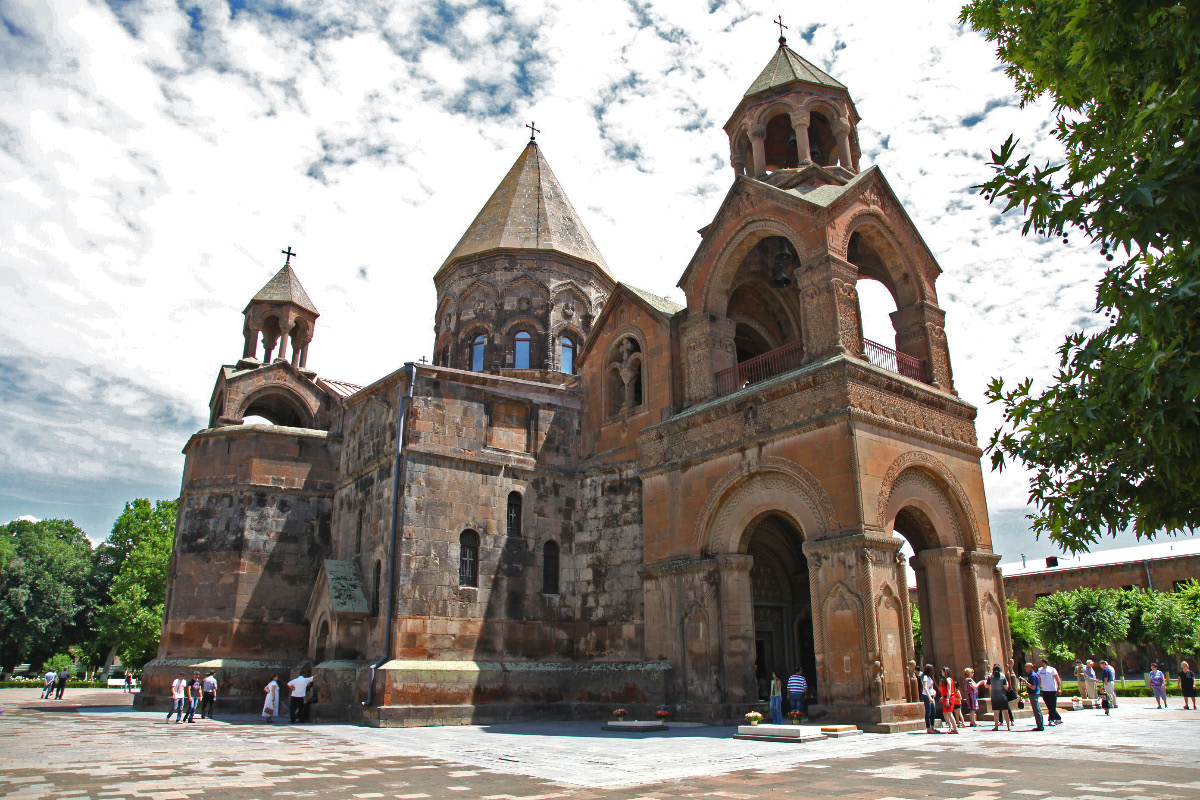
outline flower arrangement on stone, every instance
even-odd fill
[[[745,713],[745,718],[750,725],[757,725],[763,719],[763,715],[757,711],[752,711],[746,714]]]
[[[628,712],[624,708],[620,708],[613,711],[613,716],[619,721],[623,721],[627,715]]]
[[[797,725],[800,724],[802,718],[804,714],[804,712],[800,710],[791,710],[788,715],[792,721],[792,723]]]
[[[665,722],[668,718],[671,713],[667,710],[659,710],[654,712],[656,717],[661,721]]]

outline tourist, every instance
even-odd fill
[[[1191,703],[1191,710],[1197,710],[1196,703],[1196,693],[1195,686],[1196,674],[1190,669],[1189,661],[1181,662],[1177,680],[1179,684],[1184,704],[1184,710],[1189,710],[1189,698]]]
[[[1081,659],[1077,659],[1074,666],[1073,672],[1080,695],[1082,698],[1084,689],[1084,677],[1085,667]]]
[[[1034,731],[1041,731],[1045,729],[1042,712],[1040,706],[1040,698],[1041,688],[1040,679],[1032,664],[1027,662],[1024,669],[1025,673],[1022,679],[1027,689],[1031,707],[1034,715],[1035,723]]]
[[[944,722],[948,726],[950,734],[959,734],[955,714],[955,699],[957,691],[950,667],[943,667],[938,688]]]
[[[986,680],[990,689],[990,699],[994,720],[993,732],[998,730],[1000,723],[1007,713],[1006,726],[1010,732],[1012,728],[1013,718],[1009,705],[1009,693],[1011,689],[1008,682],[998,663],[993,666],[991,675]]]
[[[1062,719],[1057,708],[1057,700],[1062,687],[1062,681],[1059,673],[1056,668],[1050,665],[1045,657],[1041,657],[1038,674],[1042,697],[1047,707],[1048,713],[1047,721],[1050,726],[1062,724]]]
[[[1108,701],[1108,708],[1115,709],[1119,706],[1116,701],[1115,688],[1115,669],[1106,661],[1101,659],[1100,663],[1101,671],[1100,677],[1103,682],[1103,688]]]
[[[54,670],[48,670],[44,676],[44,684],[40,699],[50,699],[55,686],[57,675]]]
[[[54,699],[59,700],[63,699],[63,695],[70,676],[69,670],[64,668],[57,671],[55,694]]]
[[[921,700],[924,706],[925,716],[926,732],[932,734],[941,733],[935,727],[935,723],[937,704],[937,691],[934,676],[934,667],[928,663],[924,668],[920,681]]]
[[[124,693],[132,693],[133,689],[133,680],[131,672],[126,671],[124,675]]]
[[[1097,675],[1093,660],[1089,659],[1086,663],[1084,671],[1084,683],[1085,697],[1093,701],[1098,700],[1097,687]]]
[[[1165,675],[1159,668],[1158,663],[1152,663],[1150,674],[1150,685],[1156,701],[1156,708],[1167,708],[1166,684],[1167,680]]]
[[[213,672],[209,671],[202,684],[201,718],[213,719],[213,710],[218,683]]]
[[[194,716],[201,699],[202,683],[199,671],[193,673],[191,681],[187,684],[185,696],[186,702],[186,707],[184,719],[188,723],[194,723]]]
[[[773,724],[783,724],[782,707],[782,681],[779,677],[776,672],[772,672],[771,676],[769,692],[769,705]]]
[[[311,671],[307,668],[297,677],[287,683],[290,690],[290,723],[295,724],[302,721],[307,721],[306,707],[307,703],[306,697],[309,686],[312,682]]]
[[[807,692],[807,682],[802,672],[802,669],[798,666],[790,677],[787,685],[789,697],[790,710],[804,712],[805,696]]]
[[[280,689],[280,679],[277,677],[273,677],[264,688],[265,698],[262,715],[267,723],[273,723],[273,717],[277,714],[279,709]]]
[[[165,722],[170,722],[171,713],[176,713],[176,723],[180,723],[183,717],[187,683],[183,672],[179,672],[177,678],[172,682],[171,687],[172,707],[167,713]]]
[[[969,713],[970,717],[969,727],[977,727],[977,715],[979,707],[978,698],[978,689],[987,682],[983,680],[974,681],[974,669],[969,667],[964,669],[963,687],[964,713]]]

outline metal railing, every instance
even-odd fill
[[[802,365],[803,350],[802,341],[794,341],[716,373],[717,396],[725,396],[749,385],[763,381],[798,368]]]
[[[909,378],[929,384],[928,372],[925,361],[899,352],[873,341],[864,338],[864,354],[867,361],[874,365]]]

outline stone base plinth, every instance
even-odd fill
[[[668,727],[660,721],[640,721],[636,720],[626,721],[622,721],[614,720],[602,725],[601,730],[608,731],[640,732],[663,731],[668,730]]]
[[[826,726],[849,725],[870,733],[900,733],[924,730],[924,706],[918,703],[890,703],[878,706],[870,705],[845,705],[841,704],[815,705],[809,709],[809,718]]]
[[[203,678],[211,671],[219,682],[214,711],[214,715],[259,713],[262,709],[265,695],[263,689],[274,676],[282,676],[284,682],[299,675],[302,668],[307,662],[236,659],[182,658],[174,657],[154,659],[145,665],[142,675],[142,690],[134,696],[133,708],[144,711],[165,711],[172,707],[170,685],[181,671],[189,679],[197,670]]]
[[[820,730],[825,735],[832,738],[842,738],[850,736],[862,735],[864,732],[853,725],[830,725],[826,726],[821,726]]]
[[[792,725],[758,724],[760,725],[742,725],[738,726],[734,739],[747,739],[769,741],[800,742],[824,740],[827,736],[812,726]]]

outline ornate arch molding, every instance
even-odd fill
[[[548,300],[552,293],[548,285],[527,274],[521,274],[513,279],[503,286],[501,294],[506,296],[523,284],[528,285],[539,293]]]
[[[888,530],[894,521],[888,518],[888,508],[898,488],[908,481],[925,485],[941,503],[946,514],[955,526],[955,545],[974,552],[978,546],[978,523],[964,488],[951,471],[940,461],[924,451],[910,451],[898,457],[889,468],[881,485],[877,507],[877,523],[881,530]]]
[[[758,214],[744,222],[713,259],[714,267],[705,287],[702,298],[703,310],[724,316],[729,297],[732,292],[734,278],[744,258],[759,241],[770,236],[780,236],[788,239],[802,262],[810,262],[818,256],[806,247],[794,229],[783,221],[773,216]]]
[[[517,328],[530,328],[540,336],[544,336],[545,332],[544,326],[534,316],[527,314],[523,314],[506,323],[502,328],[500,332],[506,339]]]
[[[881,208],[874,206],[857,210],[852,216],[837,244],[839,249],[835,255],[848,261],[849,240],[854,234],[870,228],[885,240],[888,247],[893,251],[897,263],[888,271],[893,282],[898,289],[906,285],[915,285],[917,297],[897,297],[897,304],[902,307],[917,300],[937,303],[932,297],[932,281],[926,278],[926,270],[909,255],[909,251],[896,227]],[[897,267],[899,272],[892,275]]]
[[[783,100],[777,100],[770,103],[756,113],[754,120],[754,124],[765,126],[773,117],[782,114],[789,117],[789,124],[791,119],[800,109],[797,104]]]
[[[287,383],[273,382],[259,388],[245,396],[239,405],[236,417],[240,419],[245,417],[247,411],[258,401],[271,395],[279,395],[293,405],[305,423],[303,427],[311,429],[315,427],[315,418],[319,409],[319,404],[312,403],[298,391]]]
[[[820,538],[839,528],[832,502],[818,480],[802,466],[784,458],[768,457],[742,462],[740,467],[727,473],[710,492],[700,513],[694,533],[694,542],[702,554],[739,552],[744,525],[764,511],[776,510],[789,515],[799,524],[803,538],[809,540]],[[775,499],[772,509],[741,508],[754,492],[766,489]]]

